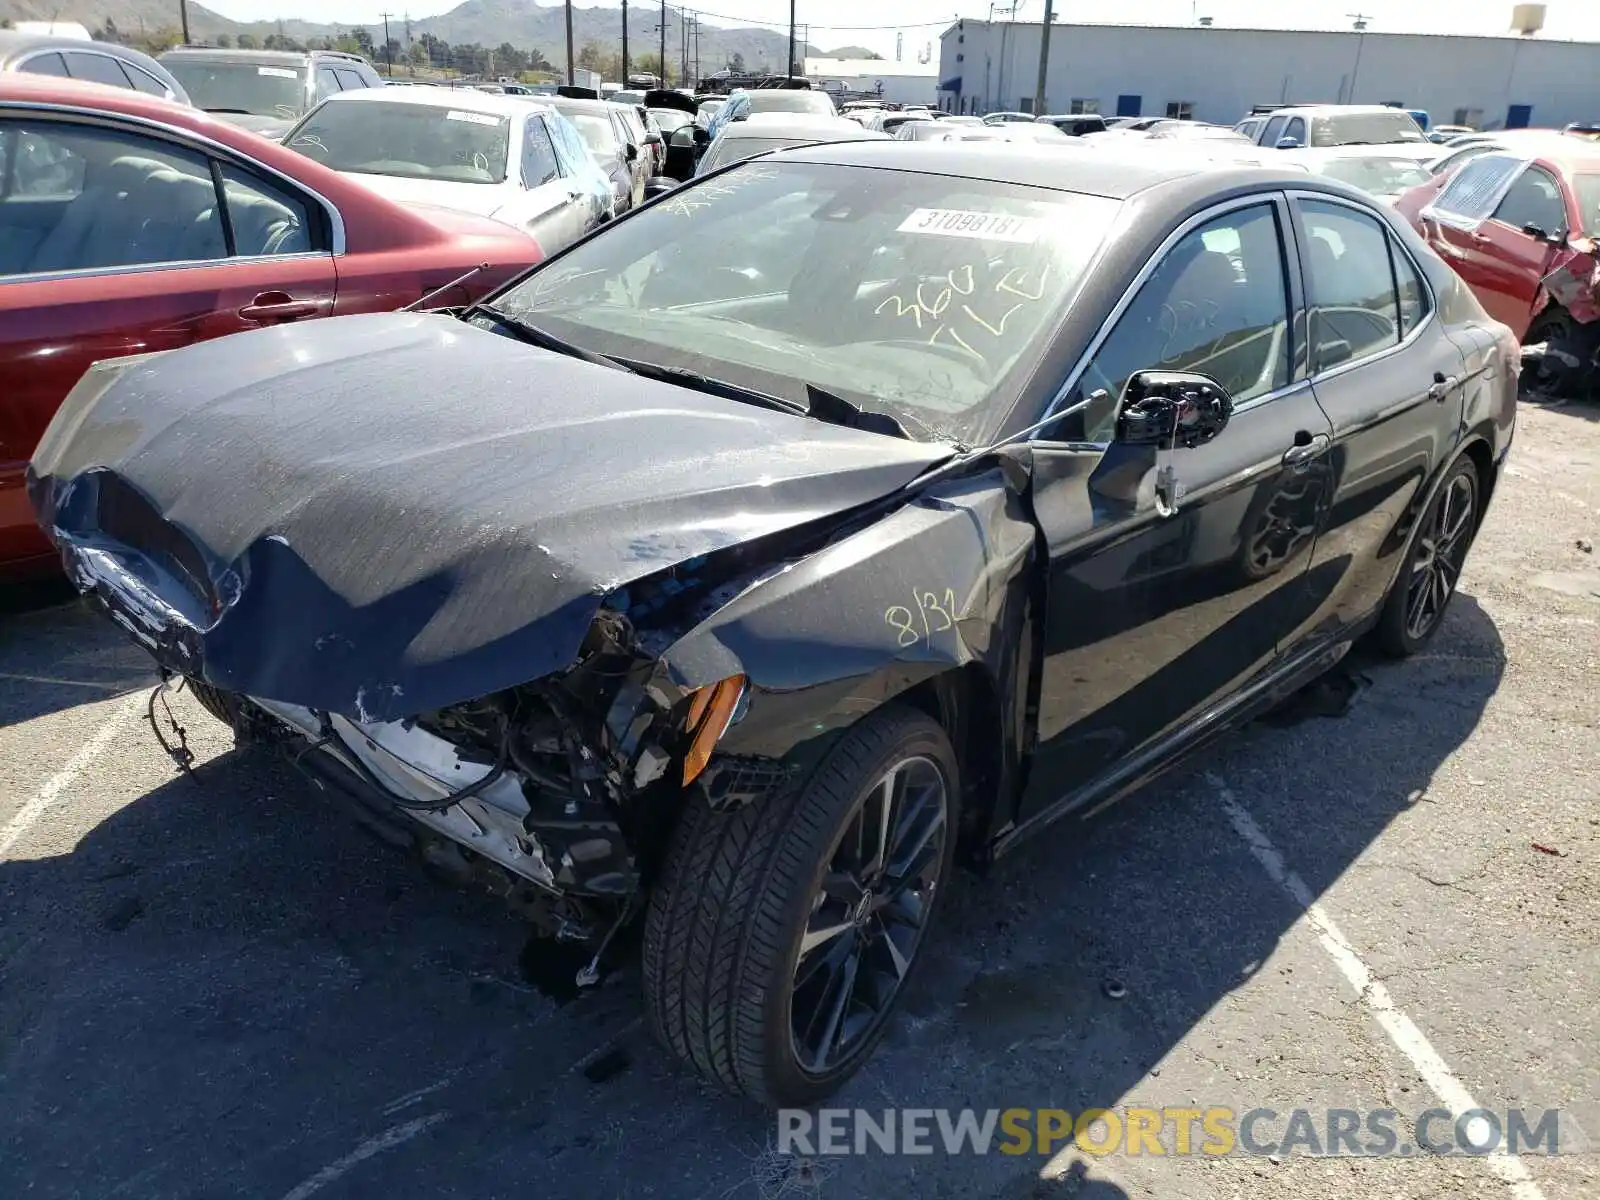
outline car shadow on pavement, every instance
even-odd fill
[[[90,609],[65,580],[43,580],[0,587],[0,728],[143,687],[156,677],[152,659],[120,629]]]
[[[1519,405],[1526,405],[1563,416],[1596,423],[1600,423],[1600,403],[1593,399],[1571,398],[1553,398],[1524,392],[1519,395]]]
[[[0,863],[0,1195],[268,1196],[357,1195],[524,1197],[531,1183],[548,1200],[619,1196],[758,1197],[814,1191],[823,1195],[1126,1200],[1117,1159],[1048,1166],[1048,1155],[870,1156],[805,1160],[779,1154],[774,1118],[704,1083],[653,1047],[639,1022],[638,978],[628,970],[563,1007],[528,985],[519,967],[525,930],[492,899],[434,883],[406,856],[371,839],[278,757],[227,750],[116,808],[63,854]],[[1354,696],[1344,716],[1320,701],[1294,720],[1254,725],[1101,816],[1059,825],[979,879],[958,880],[918,982],[879,1054],[830,1106],[988,1109],[1113,1107],[1171,1057],[1205,1016],[1256,975],[1301,912],[1260,870],[1222,812],[1222,790],[1248,810],[1315,894],[1323,892],[1400,816],[1477,724],[1504,666],[1499,634],[1478,604],[1460,595],[1432,651],[1406,664],[1347,663]],[[178,715],[212,752],[226,734],[181,694]]]

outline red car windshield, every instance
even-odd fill
[[[1579,211],[1580,228],[1574,231],[1591,235],[1600,230],[1600,173],[1577,174],[1572,177],[1573,188]]]

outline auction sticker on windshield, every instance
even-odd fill
[[[297,72],[292,69],[263,66],[258,68],[258,75],[263,76],[293,79],[298,78]]]
[[[898,232],[1004,241],[1028,244],[1038,240],[1041,224],[1037,219],[1001,213],[923,208],[914,210],[897,228]]]
[[[449,110],[446,115],[448,120],[459,121],[489,126],[497,126],[501,119],[496,116],[457,110]]]

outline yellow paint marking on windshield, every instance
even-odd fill
[[[1008,321],[1015,313],[1026,306],[1020,303],[1011,307],[1000,319],[998,327],[990,324],[976,313],[967,305],[962,305],[962,310],[974,321],[996,337],[1002,336]]]

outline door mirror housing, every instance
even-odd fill
[[[1128,381],[1116,422],[1114,440],[1120,444],[1134,446],[1171,446],[1192,448],[1213,440],[1227,425],[1233,413],[1233,400],[1226,390],[1211,377],[1196,373],[1154,370],[1136,372]]]
[[[624,159],[629,164],[633,163],[638,159],[639,153],[638,148],[630,143],[624,145],[623,155]]]
[[[1300,140],[1293,137],[1285,136],[1279,138],[1275,144],[1275,148],[1282,150],[1300,148],[1301,144]]]
[[[1548,231],[1541,225],[1531,222],[1523,225],[1521,231],[1526,235],[1539,241],[1554,245],[1560,245],[1566,242],[1567,236],[1564,230],[1558,229]]]

